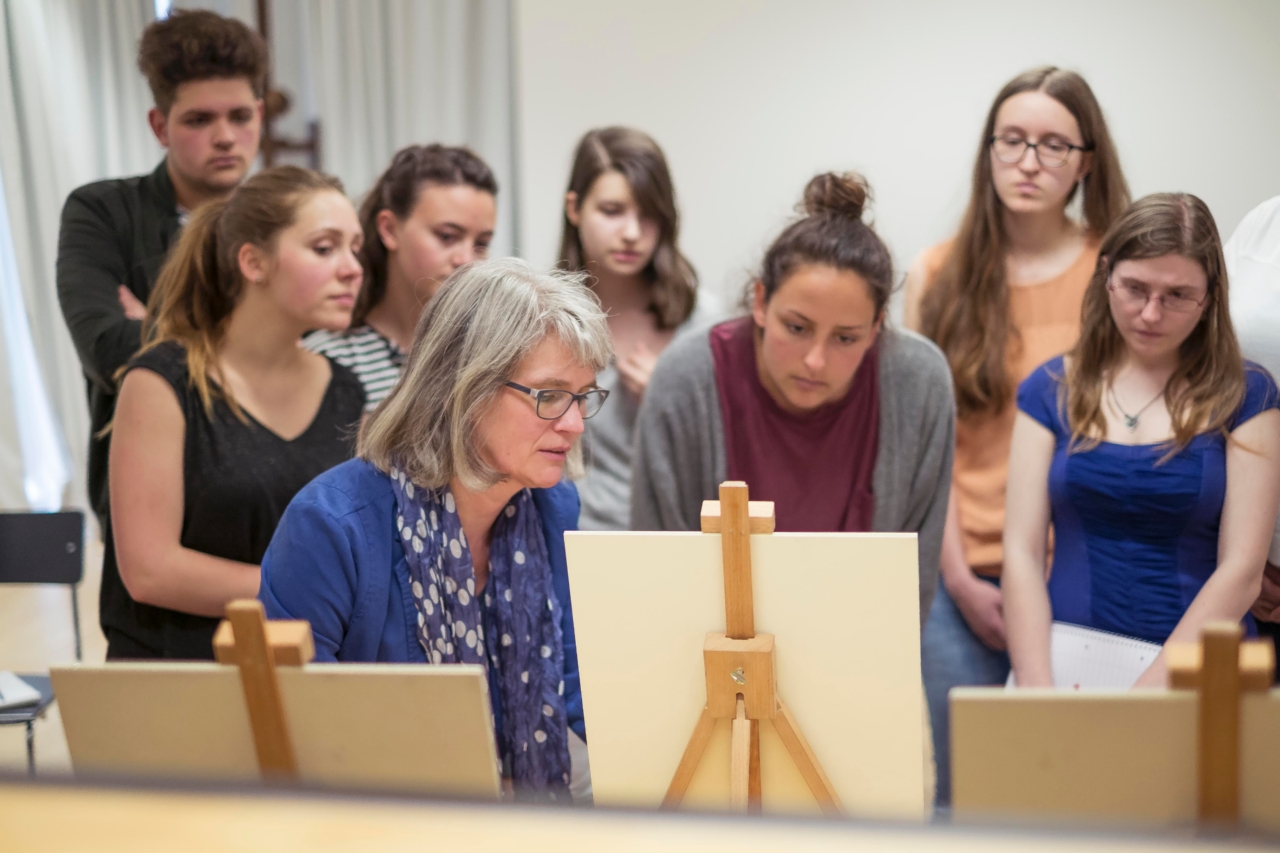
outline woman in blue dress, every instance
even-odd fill
[[[1252,631],[1249,609],[1258,596],[1280,499],[1280,394],[1270,373],[1242,357],[1229,314],[1227,282],[1220,239],[1211,214],[1201,200],[1188,194],[1157,194],[1138,200],[1108,231],[1084,299],[1080,340],[1072,351],[1041,366],[1021,384],[1010,459],[1005,536],[1004,603],[1011,659],[1019,686],[1051,686],[1050,633],[1052,621],[1071,623],[1158,643],[1193,641],[1208,620],[1241,621]],[[1136,682],[1139,687],[1163,686],[1167,678],[1163,653]],[[1046,558],[1052,524],[1053,563]]]
[[[487,664],[499,755],[518,792],[567,802],[571,792],[586,791],[584,726],[563,533],[578,526],[577,490],[562,476],[579,472],[582,423],[598,411],[608,392],[596,387],[596,374],[612,357],[609,333],[597,299],[575,274],[538,274],[520,260],[499,260],[473,265],[456,272],[423,312],[402,378],[360,429],[356,459],[332,469],[303,488],[288,506],[263,561],[260,596],[271,619],[306,619],[312,625],[317,660]]]

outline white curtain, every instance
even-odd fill
[[[274,39],[278,56],[286,53],[285,40],[301,39],[305,78],[294,93],[296,109],[315,112],[321,122],[322,169],[339,177],[354,200],[362,198],[399,148],[414,143],[468,144],[491,166],[499,183],[498,225],[492,252],[496,257],[516,252],[513,98],[511,51],[511,3],[507,0],[279,0],[274,4]]]
[[[82,373],[57,303],[54,274],[60,210],[69,191],[91,180],[149,172],[163,155],[144,120],[152,98],[136,65],[136,42],[155,13],[155,0],[0,0],[0,172],[13,245],[12,264],[20,299],[3,301],[4,306],[22,305],[31,345],[6,338],[0,349],[0,508],[24,503],[22,481],[32,471],[57,480],[58,457],[68,464],[72,480],[66,503],[83,506],[88,422]],[[511,3],[507,0],[273,0],[273,44],[276,82],[292,93],[294,107],[278,128],[296,137],[311,117],[321,120],[322,168],[340,177],[353,199],[360,200],[399,148],[412,143],[468,144],[491,165],[500,184],[495,256],[517,253],[511,46]],[[13,385],[13,376],[39,377],[48,403],[42,443],[24,463],[16,416],[38,405],[38,394]],[[253,22],[253,0],[178,0],[173,6],[203,6]],[[25,349],[22,366],[10,365],[11,351]]]
[[[56,482],[59,465],[67,465],[72,484],[64,499],[68,505],[86,505],[84,484],[88,423],[83,377],[57,302],[54,273],[61,206],[72,188],[94,179],[151,171],[163,153],[146,128],[146,111],[151,98],[135,64],[137,38],[153,14],[152,0],[0,0],[0,170],[12,248],[12,264],[0,285],[11,288],[3,303],[7,314],[4,328],[16,328],[14,312],[24,312],[28,335],[7,332],[3,347],[7,381],[0,389],[0,501],[5,506],[21,505],[22,481]],[[34,441],[18,441],[17,417],[21,416],[37,426]],[[40,391],[30,384],[39,379]]]

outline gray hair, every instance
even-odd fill
[[[475,437],[479,425],[526,356],[548,337],[560,341],[579,363],[599,373],[612,357],[612,344],[602,307],[581,273],[538,272],[522,260],[511,258],[474,263],[455,272],[422,312],[400,381],[360,428],[356,453],[385,472],[396,466],[421,487],[441,489],[455,477],[468,489],[484,490],[503,478],[482,456]],[[580,476],[583,469],[580,443],[575,443],[565,466],[570,477]]]

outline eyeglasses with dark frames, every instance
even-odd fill
[[[506,382],[504,385],[531,397],[535,400],[535,410],[538,417],[547,420],[556,420],[565,415],[576,401],[582,418],[588,419],[598,413],[609,395],[609,391],[605,389],[594,389],[578,394],[559,389],[535,389],[513,382]]]
[[[1038,163],[1047,168],[1060,168],[1068,162],[1072,151],[1092,151],[1094,146],[1078,146],[1057,137],[1049,137],[1033,143],[1018,135],[1012,134],[990,136],[989,143],[998,161],[1008,164],[1015,164],[1022,161],[1028,148],[1034,150]]]

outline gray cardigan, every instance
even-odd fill
[[[919,556],[920,623],[923,627],[937,585],[940,550],[949,495],[954,448],[955,411],[951,375],[945,358],[933,343],[913,332],[885,327],[881,333],[879,367],[880,389],[879,445],[873,476],[873,531],[918,532]],[[681,334],[663,353],[647,388],[638,417],[631,500],[632,530],[698,530],[701,501],[718,497],[718,485],[727,478],[724,432],[708,326]]]

